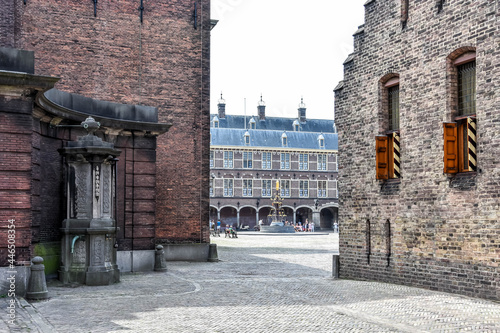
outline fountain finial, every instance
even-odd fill
[[[90,116],[86,118],[86,120],[81,123],[81,126],[86,129],[88,133],[93,135],[98,128],[99,130],[100,124],[101,123],[94,121],[96,120],[92,117]]]

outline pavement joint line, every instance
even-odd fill
[[[31,319],[31,321],[40,333],[56,333],[57,331],[54,326],[47,322],[47,320],[43,318],[33,305],[28,302],[22,297],[17,297],[18,304],[18,308],[24,310],[28,315]]]

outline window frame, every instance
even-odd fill
[[[307,153],[299,153],[299,170],[308,171],[309,169],[309,154]]]
[[[270,152],[262,152],[261,155],[261,168],[264,169],[268,170],[272,169],[272,153]],[[266,156],[265,158],[263,157]]]
[[[251,152],[243,152],[242,155],[242,165],[244,169],[252,169],[253,167],[253,152],[249,151]]]
[[[279,181],[280,189],[280,196],[283,197],[290,197],[291,192],[290,189],[290,183],[291,183],[289,179],[282,179]]]
[[[253,195],[253,180],[251,179],[243,179],[242,186],[242,196],[245,197],[252,197]]]
[[[324,198],[328,196],[328,184],[327,186],[328,181],[326,180],[317,180],[317,196],[320,198]],[[322,185],[320,187],[320,184],[324,184]]]
[[[271,179],[263,179],[261,185],[261,197],[271,197],[272,195],[272,185],[273,183]],[[266,185],[269,184],[269,186]]]
[[[309,196],[309,180],[299,180],[299,197],[302,198],[308,198]]]
[[[280,153],[280,169],[283,170],[290,170],[290,153]]]
[[[234,168],[234,152],[232,151],[227,151],[227,150],[223,152],[223,167],[227,169],[230,169]]]
[[[318,154],[317,157],[317,170],[320,171],[327,171],[328,159],[328,155],[326,154]],[[319,160],[321,159],[322,161]]]
[[[234,195],[234,179],[230,178],[224,178],[223,185],[223,196],[226,197],[233,197]]]

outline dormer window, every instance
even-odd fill
[[[282,146],[285,146],[283,147],[287,146],[288,142],[287,140],[287,136],[286,133],[283,133],[282,136]]]
[[[293,130],[297,132],[300,130],[300,125],[298,121],[299,120],[295,120],[293,123]]]
[[[219,118],[216,116],[215,115],[212,121],[212,127],[215,128],[219,128]]]
[[[318,142],[320,150],[321,149],[325,148],[325,142],[324,142],[325,140],[323,135],[319,135],[318,138]]]
[[[244,135],[244,141],[245,145],[250,145],[250,135],[248,131],[246,131]]]
[[[256,122],[254,118],[252,117],[249,122],[249,128],[251,129],[255,129],[256,127]]]

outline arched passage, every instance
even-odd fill
[[[226,225],[231,225],[235,227],[237,226],[237,209],[234,207],[228,206],[220,208],[220,211],[221,227],[225,229]]]
[[[257,224],[256,217],[256,209],[252,207],[248,206],[240,208],[240,227],[249,226],[249,229],[253,230],[254,226]]]
[[[300,222],[302,226],[306,221],[307,218],[310,221],[312,221],[312,209],[308,207],[304,206],[305,207],[299,207],[296,211],[296,224],[298,224]]]
[[[320,215],[320,227],[323,229],[332,229],[335,222],[339,223],[338,222],[338,208],[336,207],[326,207],[321,210]]]

